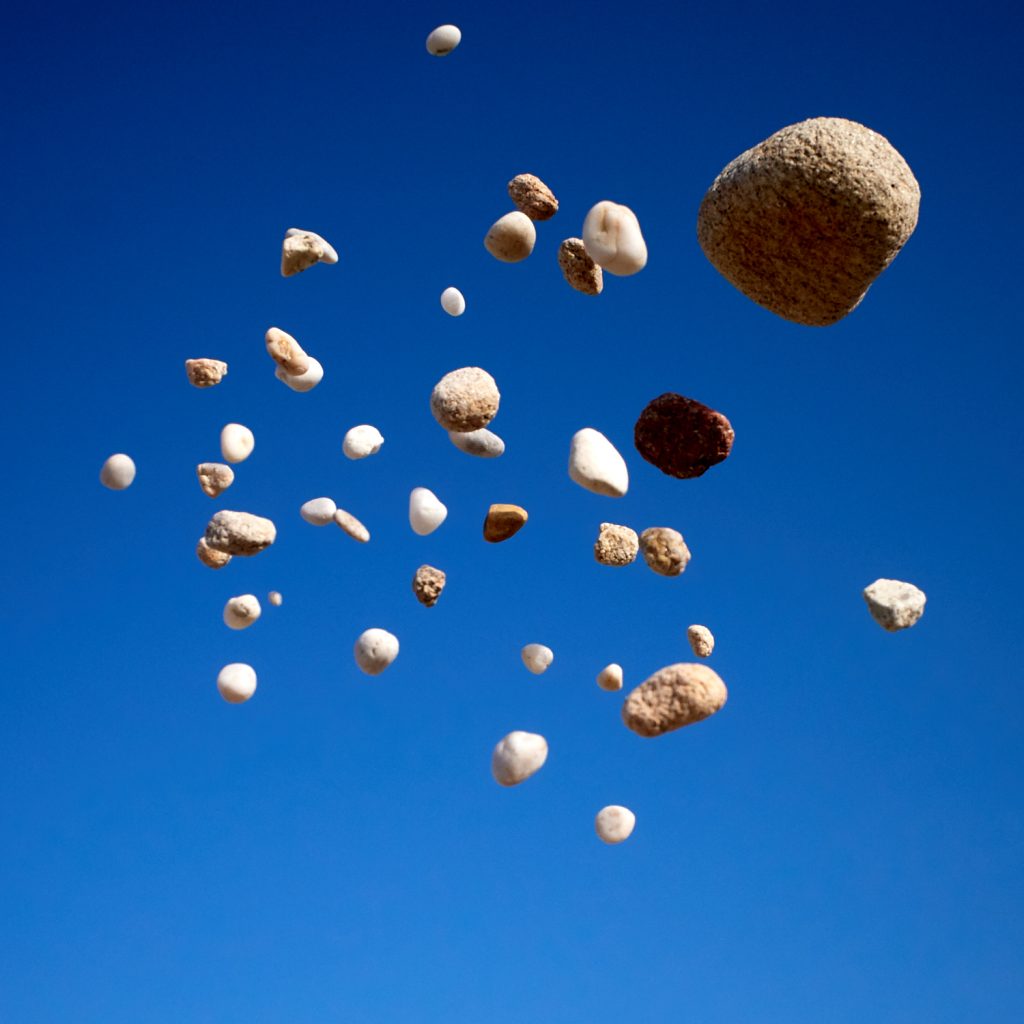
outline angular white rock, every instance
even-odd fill
[[[346,432],[343,442],[343,452],[348,459],[357,460],[376,454],[384,443],[384,437],[377,428],[371,425],[363,424],[352,428]]]
[[[548,754],[548,745],[544,736],[523,731],[513,731],[506,735],[494,748],[491,765],[493,777],[500,785],[508,787],[520,783],[534,774],[544,765]]]
[[[605,200],[594,205],[585,218],[582,235],[587,254],[604,270],[619,276],[628,276],[639,272],[647,263],[647,248],[636,216],[628,207]]]
[[[505,443],[500,437],[486,428],[480,428],[473,431],[462,433],[448,430],[448,437],[455,447],[467,454],[483,458],[493,458],[501,456],[505,450]]]
[[[255,442],[253,432],[243,425],[236,423],[229,423],[221,430],[220,441],[222,456],[227,463],[239,463],[244,461],[253,453]]]
[[[325,373],[320,362],[312,356],[308,356],[309,367],[306,372],[300,375],[290,375],[279,365],[275,366],[275,376],[292,390],[301,393],[310,391],[320,383]]]
[[[622,497],[627,493],[629,481],[627,466],[622,456],[605,436],[594,428],[583,428],[573,436],[570,448],[569,465],[569,474],[572,480],[591,492],[612,497]]]
[[[378,675],[394,662],[399,652],[399,641],[392,633],[380,628],[371,628],[361,633],[354,646],[354,655],[357,666],[367,675]]]
[[[543,674],[554,661],[554,653],[550,648],[542,644],[532,643],[523,647],[521,651],[521,658],[526,668],[533,674]]]
[[[894,632],[911,627],[917,623],[924,613],[926,598],[924,592],[912,584],[902,581],[880,578],[866,588],[863,593],[871,615],[878,624],[887,631]]]
[[[442,293],[440,297],[440,303],[444,311],[451,316],[456,317],[461,316],[464,312],[466,308],[466,302],[464,297],[460,290],[454,287],[448,287]]]
[[[252,667],[244,663],[232,663],[223,667],[217,677],[217,686],[221,696],[226,702],[234,704],[243,703],[252,697],[256,689],[257,683],[256,674]]]
[[[609,805],[600,810],[595,819],[595,827],[598,837],[607,844],[612,845],[623,842],[631,835],[634,829],[636,819],[634,813],[624,806],[616,805]]]
[[[276,591],[271,591],[268,595],[268,600],[271,605],[278,607],[282,605],[283,601],[282,595]]]
[[[300,514],[305,521],[316,526],[324,526],[333,521],[337,508],[336,504],[331,498],[321,497],[305,502],[300,509]]]
[[[623,670],[621,666],[616,663],[609,663],[596,677],[597,685],[603,690],[611,692],[618,691],[623,688]]]
[[[132,483],[136,474],[136,467],[134,461],[127,454],[117,453],[107,458],[101,469],[99,477],[101,484],[111,490],[122,490],[128,488]]]
[[[409,522],[413,531],[419,535],[424,536],[434,532],[444,521],[448,513],[447,508],[430,489],[418,487],[411,491],[409,505]]]
[[[235,630],[245,629],[256,621],[261,616],[261,606],[256,596],[251,593],[230,598],[223,609],[223,620],[228,627]]]
[[[426,50],[433,56],[442,57],[451,53],[459,44],[461,40],[461,31],[456,25],[444,24],[431,31],[426,40]]]

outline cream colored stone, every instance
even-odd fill
[[[203,564],[213,569],[220,569],[227,565],[231,560],[232,556],[226,552],[223,552],[210,547],[204,537],[200,537],[196,547],[196,555]]]
[[[253,453],[255,442],[254,434],[249,428],[237,423],[229,423],[222,428],[220,439],[222,457],[229,463],[236,464],[244,461]]]
[[[691,555],[682,535],[676,530],[665,527],[652,527],[644,531],[640,536],[640,548],[646,563],[655,573],[669,577],[678,576],[685,570],[690,560]]]
[[[376,676],[381,673],[391,665],[399,654],[399,641],[395,635],[383,629],[372,628],[363,632],[356,641],[354,648],[354,656],[357,665],[364,674]]]
[[[536,242],[536,231],[533,221],[522,212],[514,211],[503,216],[492,225],[484,239],[484,244],[489,253],[500,261],[510,263],[522,261],[531,255]]]
[[[254,669],[249,665],[242,663],[232,663],[223,667],[217,677],[217,687],[222,698],[227,702],[233,704],[244,703],[252,697],[257,687],[257,678]]]
[[[571,442],[568,468],[570,479],[593,493],[613,497],[622,497],[627,493],[629,481],[628,470],[622,456],[605,436],[594,428],[583,428],[574,435]]]
[[[335,249],[321,236],[317,233],[296,228],[288,228],[282,246],[281,273],[284,278],[304,271],[317,263],[334,264],[338,263],[338,255]]]
[[[599,811],[595,820],[595,827],[598,837],[605,843],[611,845],[620,843],[628,839],[634,830],[636,819],[634,813],[626,807],[619,805],[608,805]]]
[[[492,775],[501,786],[511,787],[520,783],[534,774],[544,765],[548,755],[548,745],[544,736],[523,731],[513,731],[506,735],[496,746],[492,755]]]
[[[305,502],[300,508],[300,515],[306,522],[316,526],[325,526],[333,521],[337,510],[336,503],[330,497],[319,497]]]
[[[517,209],[534,221],[544,221],[554,216],[558,209],[558,201],[549,187],[535,175],[523,173],[516,176],[507,184],[508,193]]]
[[[210,548],[236,556],[248,557],[257,554],[273,544],[276,537],[276,527],[271,520],[244,512],[222,510],[215,514],[207,525],[205,536],[206,543]]]
[[[281,606],[283,602],[283,598],[279,591],[270,591],[268,595],[268,602],[275,607]]]
[[[663,668],[633,690],[627,697],[622,710],[623,719],[628,728],[641,736],[652,737],[701,721],[720,710],[726,702],[728,694],[725,684],[715,672],[705,665],[693,663],[678,663]]]
[[[301,393],[307,392],[313,389],[322,381],[324,373],[322,364],[312,356],[308,356],[309,368],[305,373],[298,376],[292,376],[286,373],[281,366],[275,366],[275,376],[293,391]]]
[[[253,624],[260,617],[262,610],[259,602],[256,596],[251,593],[230,598],[226,603],[223,612],[223,618],[226,625],[233,630],[242,630]]]
[[[351,460],[359,460],[377,454],[384,443],[384,437],[376,427],[368,424],[362,424],[348,430],[343,440],[343,454]]]
[[[687,630],[687,637],[694,654],[699,657],[706,658],[713,652],[715,641],[711,631],[704,625],[690,625]]]
[[[500,456],[504,453],[505,447],[504,441],[497,435],[484,427],[476,430],[467,432],[448,431],[448,436],[453,445],[461,451],[467,454],[483,458],[495,458]]]
[[[134,461],[127,454],[119,453],[108,457],[101,468],[99,477],[102,484],[110,490],[123,490],[128,488],[134,481],[136,474],[136,467]]]
[[[620,276],[627,276],[637,273],[646,266],[648,254],[638,220],[632,210],[625,206],[606,200],[595,204],[587,214],[583,227],[583,240],[587,254],[607,272]]]
[[[441,294],[440,303],[444,311],[454,318],[460,316],[466,311],[466,301],[460,290],[454,287],[448,287]]]
[[[921,618],[925,610],[926,596],[923,591],[912,584],[901,581],[881,578],[877,580],[862,592],[871,615],[882,628],[890,632],[894,632],[914,626]]]
[[[219,384],[228,372],[228,363],[219,360],[207,358],[198,358],[185,360],[186,373],[191,384],[198,388],[207,388]]]
[[[230,487],[234,480],[233,470],[228,465],[219,463],[202,463],[196,466],[197,475],[201,488],[206,495],[214,498]]]
[[[497,414],[500,402],[500,394],[495,380],[488,372],[478,367],[464,367],[445,374],[432,390],[430,403],[433,416],[445,430],[466,433],[486,427]]]
[[[451,53],[461,42],[461,31],[456,25],[444,24],[432,30],[426,40],[426,49],[432,56],[443,57]]]
[[[414,532],[421,536],[425,536],[435,531],[444,521],[448,513],[447,507],[443,504],[431,490],[423,487],[417,487],[410,492],[409,511],[409,519],[410,525]]]
[[[636,559],[639,547],[638,537],[635,531],[628,527],[609,523],[601,523],[597,540],[594,546],[595,559],[600,564],[619,567],[631,564]]]
[[[357,541],[361,543],[367,543],[370,538],[370,534],[366,527],[354,516],[342,509],[337,509],[334,514],[334,521],[344,532]]]
[[[615,663],[611,663],[601,670],[596,679],[598,686],[603,690],[611,692],[618,691],[623,688],[623,670],[621,666]]]
[[[552,649],[540,643],[532,643],[524,646],[521,651],[521,658],[525,667],[533,674],[543,674],[550,666],[555,658]]]
[[[271,327],[266,331],[265,340],[267,350],[278,366],[290,377],[300,377],[309,371],[309,357],[294,337],[279,328]]]

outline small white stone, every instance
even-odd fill
[[[894,632],[911,627],[917,623],[924,613],[926,600],[926,594],[914,585],[903,581],[882,578],[877,580],[866,588],[863,593],[871,615],[878,624],[887,631]]]
[[[320,497],[306,502],[300,507],[300,514],[305,521],[316,526],[324,526],[333,521],[337,508],[336,503],[329,497]]]
[[[136,467],[134,461],[127,454],[117,453],[107,458],[101,469],[99,477],[102,484],[109,489],[116,490],[122,490],[128,488],[132,483],[136,474]]]
[[[448,431],[449,438],[455,447],[467,454],[483,458],[493,458],[501,456],[505,450],[505,443],[500,437],[486,428],[480,428],[473,431],[463,433],[452,431]]]
[[[464,297],[460,290],[454,287],[448,287],[441,293],[440,302],[443,310],[451,316],[456,317],[461,316],[464,312],[466,308],[466,302]]]
[[[282,606],[283,598],[279,591],[270,591],[268,595],[268,600],[270,604],[276,607]]]
[[[236,630],[245,629],[256,621],[261,615],[261,605],[254,594],[246,594],[230,598],[225,605],[223,612],[223,618],[226,625],[230,628]]]
[[[509,787],[520,783],[534,774],[544,765],[548,754],[548,745],[544,736],[523,731],[513,731],[506,735],[495,747],[492,756],[492,773],[495,779],[500,785]]]
[[[376,454],[384,443],[384,437],[377,428],[371,425],[363,424],[352,428],[346,432],[343,442],[343,452],[348,459],[357,460]]]
[[[448,513],[447,508],[430,489],[418,487],[411,491],[409,505],[409,519],[410,525],[414,532],[422,536],[428,535],[436,530],[444,521]]]
[[[442,57],[451,53],[459,44],[461,40],[461,31],[456,25],[444,24],[431,31],[426,40],[426,50],[433,56]]]
[[[369,675],[378,675],[394,662],[399,652],[399,640],[391,633],[381,628],[372,628],[363,632],[356,641],[354,648],[355,661],[360,670]]]
[[[320,362],[312,356],[308,356],[309,367],[306,372],[300,375],[290,375],[279,365],[275,366],[275,376],[292,390],[301,393],[310,391],[320,383],[325,373]]]
[[[282,276],[288,277],[301,272],[318,263],[333,264],[338,263],[338,253],[322,236],[314,232],[296,228],[288,228],[282,247],[281,270]]]
[[[607,844],[612,845],[620,843],[629,838],[635,827],[636,819],[634,813],[624,806],[616,805],[610,805],[603,808],[597,815],[595,821],[595,826],[598,837]]]
[[[627,466],[622,456],[605,436],[594,428],[583,428],[573,436],[570,448],[569,465],[569,475],[572,480],[591,492],[612,497],[622,497],[627,493],[629,481]]]
[[[334,514],[334,521],[345,533],[360,543],[367,543],[370,538],[370,533],[360,520],[339,507]]]
[[[694,654],[699,657],[705,658],[710,656],[714,648],[715,640],[710,630],[702,625],[697,624],[688,626],[687,637]]]
[[[605,200],[594,205],[585,218],[582,235],[586,252],[604,270],[615,275],[627,276],[637,273],[645,267],[648,257],[647,248],[636,216],[628,207]]]
[[[611,692],[618,691],[623,688],[623,669],[618,663],[609,663],[596,677],[597,685],[603,690]]]
[[[236,423],[228,423],[221,431],[220,440],[222,456],[226,462],[236,464],[244,461],[253,453],[255,442],[253,432],[243,425]]]
[[[257,683],[256,673],[252,667],[244,663],[232,663],[223,667],[217,677],[217,686],[221,696],[226,702],[234,704],[243,703],[252,697],[256,689]]]
[[[526,668],[533,674],[542,674],[549,668],[554,659],[554,653],[549,647],[536,643],[531,643],[523,647],[521,651],[521,658]]]

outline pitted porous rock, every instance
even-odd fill
[[[517,209],[534,221],[548,220],[557,213],[559,204],[551,189],[542,181],[532,174],[525,173],[515,176],[508,184],[508,193]]]
[[[474,431],[487,426],[499,411],[500,395],[495,380],[488,372],[478,367],[465,367],[447,373],[434,387],[430,400],[432,415],[445,430],[463,433]]]
[[[206,526],[205,539],[209,547],[233,556],[241,556],[246,557],[255,555],[272,545],[276,537],[276,527],[271,520],[248,513],[226,510],[222,510],[215,514]]]
[[[207,388],[219,384],[228,372],[228,363],[219,360],[207,358],[198,358],[185,360],[186,373],[191,384],[198,388]]]
[[[203,564],[213,569],[219,569],[228,564],[231,560],[232,556],[228,553],[217,550],[209,546],[205,537],[201,537],[198,542],[196,548],[196,555]]]
[[[441,570],[429,565],[422,565],[417,569],[412,582],[412,589],[418,601],[426,607],[433,607],[437,602],[445,586],[446,580],[446,574]]]
[[[503,216],[491,226],[484,240],[485,247],[492,256],[503,262],[518,262],[525,259],[532,253],[536,240],[536,231],[533,221],[522,212],[514,211]]]
[[[631,564],[637,557],[639,546],[638,534],[629,527],[608,523],[600,523],[599,534],[594,546],[594,553],[596,561],[601,564],[611,566],[623,566]]]
[[[603,269],[587,254],[583,240],[579,238],[568,238],[561,243],[558,253],[558,263],[567,282],[576,290],[587,295],[599,295],[603,288]]]
[[[266,333],[265,338],[266,347],[268,352],[280,368],[290,377],[302,377],[310,368],[309,358],[296,339],[286,332],[275,327],[271,327]]]
[[[639,544],[646,563],[655,573],[671,577],[680,575],[687,567],[691,554],[681,534],[672,528],[664,527],[652,527],[647,529],[640,535]]]
[[[196,470],[200,485],[205,494],[211,497],[216,497],[232,485],[234,478],[234,474],[230,466],[220,463],[202,463],[197,466]]]
[[[870,613],[876,622],[889,632],[894,632],[911,627],[917,623],[924,613],[926,598],[925,593],[911,583],[883,578],[877,580],[865,589],[863,593]]]
[[[711,264],[748,298],[785,319],[810,326],[827,326],[843,318],[859,304],[873,281],[889,265],[912,234],[918,219],[920,187],[905,160],[882,135],[844,118],[818,117],[783,128],[727,165],[712,184],[701,204],[697,225],[698,241]]]
[[[338,261],[338,255],[335,249],[321,236],[313,232],[290,227],[287,231],[282,247],[281,268],[282,276],[288,277],[306,270],[319,262],[335,265]]]
[[[681,479],[700,477],[708,469],[728,457],[734,440],[734,432],[728,419],[722,414],[697,401],[668,391],[649,402],[640,415],[634,427],[634,445],[644,459],[668,475]]]
[[[499,504],[490,505],[483,527],[484,540],[491,543],[499,543],[512,537],[524,526],[528,519],[528,512],[517,504]]]
[[[689,626],[687,630],[687,638],[695,655],[702,658],[709,657],[713,651],[715,642],[713,635],[709,629],[702,625],[695,624]]]
[[[621,714],[627,727],[640,736],[653,737],[704,720],[722,708],[728,696],[725,684],[717,674],[705,665],[692,663],[678,663],[663,668],[637,687],[626,697]]]

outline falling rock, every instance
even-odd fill
[[[499,543],[512,537],[524,526],[528,519],[528,514],[525,509],[517,505],[498,503],[490,506],[483,525],[483,536],[485,541],[492,543]]]
[[[199,560],[205,565],[213,569],[221,569],[231,561],[232,556],[225,552],[219,551],[209,546],[205,537],[201,537],[198,542],[196,548],[196,554]]]
[[[305,373],[296,376],[290,375],[279,365],[275,367],[275,376],[293,391],[300,393],[308,392],[314,388],[322,381],[324,374],[323,366],[318,360],[311,356],[307,356],[310,365]]]
[[[554,659],[554,652],[548,647],[538,643],[532,643],[524,646],[521,651],[521,658],[525,667],[532,673],[537,675],[542,674],[550,667]]]
[[[661,669],[637,687],[627,696],[622,709],[623,720],[629,729],[641,736],[653,737],[706,719],[723,707],[727,699],[727,690],[723,681],[715,672],[705,665],[693,663],[678,663]]]
[[[447,373],[433,388],[430,401],[432,415],[445,430],[466,433],[487,426],[497,414],[500,402],[500,393],[493,377],[486,371],[478,367],[465,367]]]
[[[223,667],[217,677],[217,687],[222,698],[227,702],[233,704],[244,703],[252,697],[257,687],[257,678],[254,669],[249,665],[242,663],[232,663]]]
[[[628,839],[634,830],[636,821],[635,814],[626,807],[618,805],[608,805],[599,811],[595,819],[595,827],[598,837],[605,843],[611,845],[620,843]]]
[[[603,690],[611,692],[618,691],[623,688],[623,670],[621,666],[616,663],[612,663],[603,668],[596,678],[597,685]]]
[[[309,370],[309,357],[295,338],[286,332],[275,327],[270,327],[266,333],[265,340],[267,350],[278,366],[290,377],[300,377]]]
[[[409,519],[410,525],[414,532],[421,536],[425,536],[435,531],[444,521],[448,513],[447,507],[443,504],[431,490],[423,487],[417,487],[410,492],[409,509]]]
[[[343,452],[348,459],[359,460],[377,454],[384,443],[384,437],[376,427],[368,424],[362,424],[348,430],[343,440]]]
[[[229,423],[222,428],[220,439],[222,457],[229,463],[236,464],[244,461],[253,453],[255,442],[253,432],[243,425],[236,423]]]
[[[444,57],[451,53],[459,44],[461,40],[461,31],[456,25],[444,24],[432,30],[426,40],[426,48],[429,54],[438,57]]]
[[[571,441],[568,470],[570,478],[579,485],[596,494],[613,497],[623,497],[628,490],[629,478],[625,461],[609,440],[594,428],[584,428],[576,432]]]
[[[647,564],[656,574],[672,577],[682,574],[691,558],[691,554],[681,534],[672,528],[664,527],[652,527],[645,530],[640,536],[640,548]]]
[[[134,481],[136,474],[136,466],[131,457],[121,452],[108,457],[101,468],[99,478],[102,485],[111,490],[123,490],[128,488]]]
[[[219,360],[207,358],[185,359],[186,373],[191,384],[198,388],[208,388],[219,384],[228,372],[228,363]]]
[[[465,432],[448,431],[449,438],[453,445],[461,451],[467,454],[483,458],[495,458],[501,456],[505,450],[504,441],[497,435],[485,428],[481,428],[473,431]]]
[[[710,656],[713,651],[715,642],[713,635],[707,627],[695,624],[688,627],[687,632],[687,637],[694,654],[699,657],[706,658]]]
[[[370,538],[370,533],[360,520],[342,509],[337,509],[333,517],[336,524],[348,535],[360,543],[367,543]]]
[[[593,296],[601,293],[603,289],[603,277],[602,268],[587,254],[583,240],[578,238],[568,238],[561,243],[558,253],[558,264],[567,282],[576,290],[584,294]]]
[[[378,675],[394,662],[399,652],[399,641],[395,635],[383,629],[371,628],[361,633],[354,646],[354,655],[357,666],[367,675]]]
[[[634,445],[643,458],[666,474],[681,479],[700,477],[709,468],[727,458],[732,448],[734,432],[729,420],[722,414],[697,401],[668,391],[649,402],[640,415],[634,427]]]
[[[251,593],[230,598],[226,603],[223,612],[223,618],[226,625],[230,628],[236,630],[244,629],[251,625],[260,617],[262,609],[256,596]]]
[[[871,616],[885,631],[894,632],[911,627],[917,623],[924,613],[926,598],[924,592],[912,584],[896,580],[880,578],[866,588],[863,593]]]
[[[206,495],[214,498],[230,487],[234,480],[234,474],[230,466],[220,463],[202,463],[196,466],[197,475],[201,488]]]
[[[618,276],[631,276],[646,267],[648,255],[646,245],[636,216],[629,207],[606,200],[594,205],[586,216],[583,227],[583,240],[587,254],[606,271]]]
[[[433,607],[437,602],[446,584],[446,574],[441,570],[429,565],[422,565],[417,569],[412,582],[412,589],[418,601],[426,607]]]
[[[548,744],[543,736],[523,731],[513,731],[506,735],[494,748],[491,765],[493,777],[502,786],[510,787],[520,783],[534,774],[544,765],[548,754]]]
[[[338,263],[338,255],[335,249],[317,233],[296,228],[288,228],[282,245],[281,274],[285,277],[291,276],[308,269],[317,263],[334,264]]]
[[[281,607],[283,600],[281,593],[276,591],[270,591],[268,595],[268,602],[275,607]]]
[[[454,287],[448,287],[441,293],[440,302],[443,310],[452,317],[459,317],[466,311],[466,301],[460,290]]]
[[[276,528],[272,520],[244,512],[223,510],[216,513],[208,523],[205,534],[206,544],[212,549],[232,555],[246,557],[256,555],[272,545],[276,537]]]
[[[334,520],[337,509],[336,503],[330,497],[319,497],[305,502],[300,508],[300,515],[306,522],[316,526],[325,526]]]
[[[489,253],[500,261],[510,263],[522,261],[532,253],[536,240],[536,231],[533,221],[522,212],[516,211],[503,216],[491,226],[484,240],[484,244]]]
[[[598,563],[609,566],[625,566],[635,561],[639,548],[638,534],[629,527],[608,523],[600,523],[599,534],[594,546],[594,555]]]
[[[507,184],[508,194],[519,211],[534,221],[544,221],[553,217],[558,210],[558,201],[549,187],[535,175],[523,173],[516,176]]]

